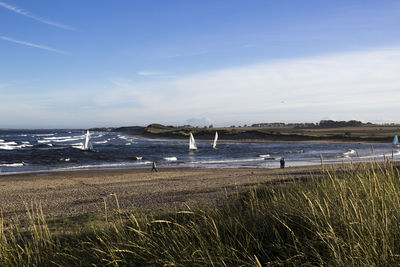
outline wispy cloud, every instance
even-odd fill
[[[127,79],[115,78],[101,88],[96,86],[77,89],[74,95],[69,92],[39,94],[35,91],[30,94],[23,93],[17,96],[15,92],[3,93],[0,114],[11,114],[4,118],[0,116],[0,124],[5,125],[15,122],[40,125],[45,121],[54,125],[64,124],[64,127],[76,125],[76,116],[80,116],[80,123],[90,125],[95,122],[101,125],[130,125],[135,124],[146,125],[152,122],[176,125],[185,123],[190,118],[207,118],[197,122],[217,125],[248,124],[260,122],[283,121],[289,122],[298,121],[318,121],[325,117],[340,120],[357,119],[367,121],[387,121],[398,122],[400,91],[400,81],[397,76],[400,71],[400,46],[399,49],[378,49],[367,51],[340,53],[306,58],[282,60],[222,69],[165,80],[153,80],[149,82],[135,82],[136,75]],[[7,98],[11,94],[15,98]]]
[[[118,106],[118,101],[140,103],[122,111],[113,110],[115,116],[125,116],[123,112],[136,114],[136,119],[143,123],[154,121],[173,123],[183,122],[192,117],[198,118],[207,117],[215,125],[229,122],[246,123],[269,121],[317,121],[326,116],[341,120],[358,119],[367,121],[382,119],[389,121],[398,121],[396,114],[400,113],[398,102],[400,98],[400,83],[398,76],[400,69],[400,49],[377,49],[369,51],[351,52],[296,59],[284,60],[224,69],[195,74],[166,81],[155,81],[137,84],[127,83],[121,91],[115,90],[109,92],[108,105]],[[122,98],[110,97],[114,94],[121,94]]]
[[[4,36],[0,36],[0,39],[3,40],[15,43],[22,45],[36,48],[53,52],[60,54],[65,54],[63,55],[70,54],[71,53],[61,50],[50,47],[32,43],[24,41],[18,40]]]
[[[72,30],[70,31],[76,30],[72,27],[64,24],[57,23],[48,19],[40,17],[31,13],[27,11],[11,5],[4,2],[0,1],[0,7],[2,7],[7,9],[11,11],[26,17],[40,22],[45,24],[49,25],[66,30]]]

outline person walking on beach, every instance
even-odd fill
[[[284,168],[285,166],[285,159],[282,157],[280,161],[280,168]]]
[[[154,172],[158,172],[156,164],[156,162],[154,159],[152,165],[152,170],[150,171]]]

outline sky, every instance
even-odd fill
[[[158,123],[169,125],[229,126],[268,122],[317,122],[323,119],[344,120],[358,120],[377,123],[400,122],[400,1],[377,0],[305,0],[253,0],[249,1],[227,0],[120,0],[116,1],[96,0],[0,0],[0,128],[75,128],[112,127]]]

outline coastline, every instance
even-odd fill
[[[105,209],[109,210],[116,209],[118,204],[121,210],[131,211],[168,208],[179,209],[185,209],[199,205],[222,204],[230,194],[244,191],[255,185],[267,183],[279,183],[297,180],[302,181],[311,177],[317,177],[324,171],[320,164],[314,166],[290,167],[283,169],[249,169],[245,168],[223,169],[167,168],[159,169],[159,172],[151,172],[150,168],[142,169],[83,170],[29,173],[4,175],[0,176],[0,206],[5,220],[25,218],[27,206],[40,205],[45,216],[56,217],[68,217],[91,213],[104,213]],[[340,168],[346,165],[326,165],[330,168]]]
[[[315,143],[338,144],[384,144],[389,142],[386,140],[364,140],[360,139],[354,140],[348,140],[328,138],[320,139],[311,139],[303,138],[305,139],[294,138],[290,139],[285,137],[286,138],[262,139],[253,138],[243,139],[237,138],[227,139],[219,138],[217,142],[223,142],[254,143],[296,143],[300,142],[305,143]],[[183,141],[187,141],[189,137],[174,137],[158,135],[143,135],[131,134],[127,133],[129,137],[145,140],[160,140]],[[196,141],[201,142],[211,142],[214,140],[211,138],[199,138],[195,136]]]

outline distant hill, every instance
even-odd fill
[[[352,121],[348,123],[327,121],[326,123],[322,123],[321,127],[308,124],[308,127],[299,127],[298,124],[288,125],[267,126],[247,127],[225,127],[217,128],[207,127],[201,128],[188,125],[182,126],[167,126],[160,124],[151,124],[145,127],[141,126],[133,126],[113,128],[95,128],[91,130],[122,132],[132,136],[155,139],[159,138],[176,139],[187,139],[192,132],[196,139],[201,140],[212,140],[216,131],[218,131],[220,140],[257,141],[265,142],[272,141],[326,141],[349,142],[370,142],[389,143],[395,134],[400,134],[400,125],[383,125],[363,124],[356,121]]]

